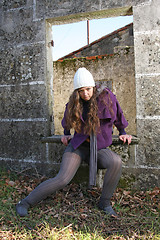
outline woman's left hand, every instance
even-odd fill
[[[125,134],[127,135],[120,135],[119,138],[122,142],[123,140],[123,143],[126,143],[127,140],[129,146],[130,142],[131,144],[132,137],[133,136],[129,135]]]

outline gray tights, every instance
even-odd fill
[[[89,158],[89,152],[88,147],[84,145],[74,152],[73,148],[70,146],[68,147],[63,155],[62,161],[59,173],[53,178],[51,178],[43,182],[34,189],[24,200],[32,206],[44,199],[48,196],[52,194],[56,191],[63,188],[71,181],[78,169],[82,161],[83,160],[87,162]],[[108,149],[102,149],[98,151],[97,158],[98,169],[107,169],[105,174],[100,202],[104,207],[110,205],[110,200],[117,185],[121,175],[121,171],[122,165],[120,157],[115,153]]]

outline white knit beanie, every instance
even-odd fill
[[[74,76],[74,90],[84,87],[94,87],[95,85],[95,83],[92,75],[87,69],[83,67],[84,68],[79,68],[76,72]]]

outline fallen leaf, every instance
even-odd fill
[[[15,182],[14,181],[10,181],[9,180],[8,185],[13,186],[15,185]]]

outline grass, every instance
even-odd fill
[[[91,190],[87,190],[85,186],[72,183],[60,191],[56,192],[56,193],[29,210],[29,216],[22,218],[16,215],[15,206],[18,201],[23,198],[42,181],[45,181],[44,177],[38,178],[12,172],[1,169],[0,174],[1,181],[0,184],[0,239],[4,240],[19,239],[32,240],[30,239],[70,240],[74,239],[83,240],[121,239],[131,240],[138,239],[152,239],[159,240],[160,238],[159,222],[160,196],[160,192],[159,188],[146,191],[129,191],[125,189],[117,189],[113,197],[112,201],[114,208],[119,214],[119,218],[112,218],[107,216],[102,212],[98,210],[97,205],[100,195],[101,189],[95,188]]]

